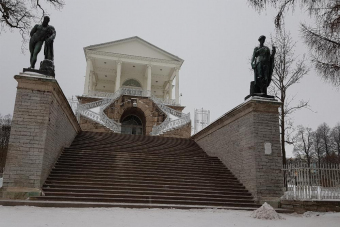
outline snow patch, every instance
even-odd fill
[[[325,213],[316,212],[308,211],[304,213],[303,216],[304,217],[317,217],[321,215],[324,215]]]
[[[285,218],[281,216],[274,210],[272,206],[265,202],[261,207],[254,211],[251,215],[251,217],[258,219],[267,220],[276,220],[285,219]]]

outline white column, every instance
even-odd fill
[[[179,69],[176,69],[176,74],[175,89],[175,100],[178,105],[179,103],[179,94],[180,96],[179,89]]]
[[[169,81],[169,85],[168,92],[169,90],[168,99],[171,100],[172,100],[172,85],[173,81],[171,80]]]
[[[147,65],[147,90],[150,96],[151,96],[151,65]]]
[[[92,70],[93,72],[93,66],[91,58],[88,58],[87,61],[86,73],[85,78],[84,90],[84,94],[88,94],[90,89],[90,74]]]
[[[163,93],[164,91],[163,96],[163,100],[166,100],[167,98],[167,92],[164,88]]]
[[[115,88],[115,92],[119,90],[120,86],[121,73],[121,69],[122,61],[116,61],[117,71],[116,79]]]

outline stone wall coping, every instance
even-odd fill
[[[13,77],[17,80],[18,84],[17,88],[41,91],[45,91],[50,92],[53,94],[69,120],[76,132],[80,132],[81,129],[76,117],[73,112],[71,107],[68,101],[58,83],[56,79],[50,76],[46,76],[41,74],[29,73],[20,73],[20,75],[16,75]]]
[[[204,137],[221,128],[225,125],[230,123],[247,114],[251,112],[270,112],[270,110],[268,109],[261,109],[256,108],[255,104],[270,104],[277,108],[282,105],[282,103],[275,99],[271,98],[267,98],[255,96],[251,96],[246,100],[242,103],[231,110],[224,114],[202,130],[191,136],[191,139],[198,140]]]

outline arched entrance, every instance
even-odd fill
[[[145,124],[146,120],[143,111],[138,108],[134,107],[133,107],[126,109],[122,115],[120,120],[122,129],[121,132],[123,134],[144,135],[145,135]]]

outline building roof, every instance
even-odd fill
[[[145,44],[170,57],[177,61],[181,62],[185,61],[184,60],[175,55],[172,54],[152,44],[137,36],[132,37],[109,42],[93,45],[92,45],[85,47],[84,46],[84,51],[86,54],[86,50],[91,50],[104,47],[111,46],[118,44],[136,40],[141,42]]]

